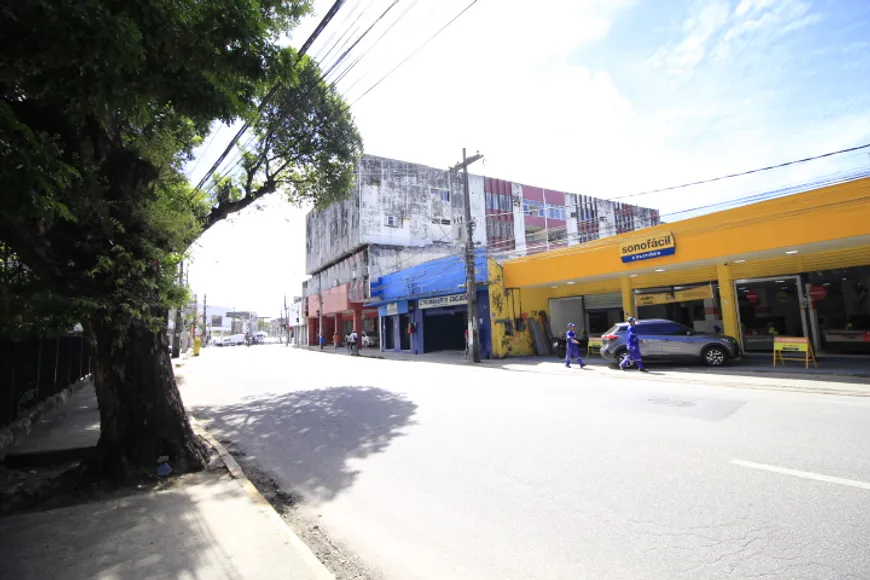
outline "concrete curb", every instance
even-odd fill
[[[287,535],[292,547],[319,580],[336,580],[336,578],[316,556],[312,550],[293,532],[280,515],[247,477],[240,466],[224,446],[219,442],[196,420],[194,416],[188,413],[191,424],[196,434],[204,438],[217,451],[233,479],[237,481],[255,505],[271,520],[281,527]]]
[[[0,428],[0,457],[4,451],[10,448],[18,441],[29,434],[32,426],[40,417],[50,410],[63,406],[73,394],[84,387],[93,385],[93,379],[91,375],[87,375],[59,392],[45,399],[28,410],[25,416],[20,418],[4,427]]]

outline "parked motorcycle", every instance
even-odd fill
[[[567,341],[564,333],[560,333],[559,337],[554,337],[552,343],[552,352],[557,358],[564,359],[566,355],[567,351]]]

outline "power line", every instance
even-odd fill
[[[394,0],[387,8],[363,34],[347,49],[342,54],[329,68],[302,96],[299,100],[300,102],[316,87],[318,82],[324,81],[329,74],[345,59],[350,52],[395,5],[397,4],[398,0]],[[401,62],[383,77],[355,101],[357,101],[370,92],[380,83],[412,57],[474,5],[478,0],[473,0],[469,5],[450,21],[446,24]],[[244,157],[242,153],[230,168],[226,173],[231,174],[242,162]],[[362,56],[356,59],[342,75],[346,75],[365,55],[364,53]],[[243,145],[242,149],[245,150],[257,137],[253,136]],[[294,111],[290,111],[281,116],[282,117],[276,122],[280,122]],[[334,81],[330,84],[330,88],[333,88],[340,78]],[[345,105],[345,109],[348,111],[352,104]],[[410,10],[410,6],[399,18]]]
[[[353,101],[350,105],[351,106],[366,96],[378,86],[387,78],[414,56],[452,24],[468,11],[473,5],[477,3],[477,0],[472,0],[462,11],[449,21],[425,41],[416,49],[409,54],[406,58],[401,61],[376,82],[367,90]]]
[[[301,104],[305,99],[317,86],[321,82],[325,82],[327,76],[330,74],[371,31],[392,9],[398,2],[398,0],[394,0],[357,39],[353,43],[350,47],[343,51],[336,61],[322,74],[318,73],[318,78],[307,88],[302,96],[298,98],[297,102]],[[227,174],[231,174],[242,162],[244,158],[244,152],[253,142],[259,138],[255,133],[248,138],[241,148],[242,150],[234,164],[227,170]],[[297,107],[280,114],[277,120],[272,121],[273,126],[280,124],[293,113],[297,111],[299,107]],[[330,89],[335,87],[336,82],[340,79],[337,79],[330,84]],[[359,60],[358,58],[346,72],[348,72]],[[272,94],[277,90],[277,84],[273,89]],[[268,155],[266,151],[263,151],[262,156]],[[285,101],[285,105],[289,102],[289,98]],[[351,41],[351,35],[346,42]],[[357,20],[361,17],[363,13],[358,16]]]
[[[299,62],[313,43],[322,32],[345,2],[347,0],[336,0],[304,44],[298,55],[296,62]],[[222,153],[217,160],[199,182],[195,189],[200,190],[210,177],[214,174],[249,126],[246,121]],[[269,101],[276,91],[278,85],[276,84],[269,92],[263,100],[258,108],[262,109],[265,104]]]
[[[846,153],[862,150],[870,147],[870,143],[863,145],[849,148],[814,156],[742,172],[730,174],[713,178],[652,190],[609,198],[609,201],[641,196],[675,190],[697,185],[705,184],[732,178],[739,177],[803,163]]]

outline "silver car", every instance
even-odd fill
[[[721,366],[740,356],[739,345],[736,339],[726,335],[698,332],[672,321],[664,319],[646,319],[636,321],[636,331],[641,341],[640,348],[643,361],[702,362],[708,366]],[[601,354],[603,358],[620,364],[627,355],[628,323],[618,323],[602,336]]]

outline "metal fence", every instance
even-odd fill
[[[91,361],[91,352],[82,337],[62,337],[60,338],[45,338],[16,341],[0,338],[0,426],[6,425],[24,415],[29,408],[60,392],[64,389],[90,373]]]

